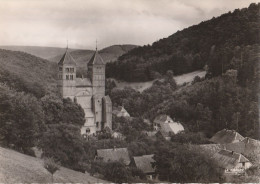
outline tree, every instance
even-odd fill
[[[50,174],[51,172],[52,178],[52,184],[53,182],[53,176],[56,171],[60,169],[58,168],[60,168],[58,164],[56,163],[55,162],[53,158],[45,158],[44,161],[44,167]]]
[[[52,124],[47,126],[47,131],[44,132],[39,144],[39,146],[43,151],[43,156],[48,157],[52,157],[56,160],[60,161],[61,165],[71,168],[71,169],[80,170],[80,165],[83,160],[84,160],[85,156],[85,152],[83,144],[83,139],[81,135],[80,134],[80,127],[74,125],[68,124]]]
[[[1,110],[0,117],[1,121],[0,122],[0,132],[1,144],[16,149],[16,150],[26,154],[30,153],[30,149],[37,144],[38,139],[41,137],[42,130],[44,130],[44,122],[43,124],[44,115],[42,112],[42,108],[38,100],[33,96],[29,94],[25,94],[21,92],[17,92],[13,90],[5,88],[0,89],[0,112]]]
[[[124,164],[125,163],[119,162],[109,162],[105,165],[105,169],[104,174],[105,178],[109,180],[110,181],[118,183],[123,183],[121,182],[127,183],[128,181],[128,179],[131,175],[131,173],[129,172]]]
[[[175,89],[177,86],[176,82],[173,77],[173,72],[170,70],[169,69],[166,73],[165,78],[165,82],[170,84],[171,87]]]
[[[203,153],[197,148],[193,146],[179,146],[175,149],[159,149],[155,155],[154,160],[155,158],[156,164],[155,162],[156,171],[159,175],[159,179],[166,180],[172,182],[219,182],[222,175],[219,171],[217,163],[204,153]]]

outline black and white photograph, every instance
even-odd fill
[[[94,184],[113,183],[260,183],[260,16],[260,0],[0,0],[0,184],[60,183]]]

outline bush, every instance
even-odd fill
[[[60,168],[58,164],[56,164],[53,158],[45,158],[44,161],[44,167],[50,174],[51,172],[52,178],[52,184],[53,182],[53,176],[56,171],[60,169],[58,168]]]

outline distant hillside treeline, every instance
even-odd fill
[[[229,61],[233,56],[232,50],[237,46],[244,46],[259,43],[259,13],[260,3],[256,4],[252,4],[247,8],[237,9],[232,12],[229,12],[218,17],[187,28],[159,41],[155,42],[151,45],[136,48],[123,55],[114,63],[107,63],[107,77],[113,77],[121,80],[130,81],[147,81],[156,78],[162,74],[165,74],[167,70],[172,70],[176,76],[177,75],[203,68],[204,64],[213,65],[218,65],[223,62]],[[213,75],[216,75],[222,72],[221,70],[227,70],[229,66],[225,65],[224,67],[214,68]]]
[[[65,48],[53,47],[34,46],[0,46],[1,49],[3,49],[15,51],[19,51],[28,53],[41,58],[45,59],[49,59],[54,57],[58,55],[60,55],[64,53]],[[76,50],[74,49],[69,49],[72,50]]]

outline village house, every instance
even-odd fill
[[[181,123],[177,122],[175,122],[168,116],[164,114],[165,115],[160,115],[155,118],[154,123],[154,129],[159,132],[157,132],[157,135],[161,136],[165,139],[169,141],[172,134],[176,134],[182,131],[184,131],[184,128]]]
[[[129,165],[130,163],[130,159],[129,154],[127,148],[115,148],[115,147],[111,149],[99,149],[97,150],[95,160],[101,160],[105,162],[122,161],[125,165]]]
[[[155,168],[154,169],[153,164],[155,161],[153,158],[154,155],[153,154],[151,155],[146,155],[133,157],[134,163],[135,166],[139,169],[146,175],[147,179],[154,180],[152,179],[156,179]]]
[[[155,137],[157,132],[158,131],[148,131],[145,130],[141,131],[142,133],[149,137]]]
[[[116,115],[118,117],[130,117],[130,115],[123,106],[118,106],[120,107],[113,107],[113,109],[112,114]]]
[[[242,136],[237,132],[233,130],[230,130],[224,129],[220,131],[215,134],[210,140],[211,142],[219,144],[225,144],[238,142],[243,140],[245,138]]]
[[[246,169],[250,168],[252,165],[252,163],[245,157],[241,154],[237,153],[233,151],[227,150],[220,150],[220,151],[214,154],[213,157],[217,162],[219,165],[221,167],[219,168],[224,170],[224,174],[228,174],[233,175],[242,174],[244,173]]]
[[[115,139],[124,140],[125,138],[125,137],[122,133],[118,132],[113,132],[111,135],[111,137]]]

